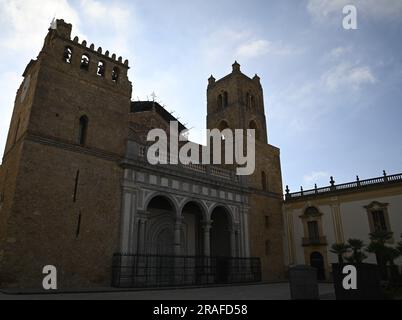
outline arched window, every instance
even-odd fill
[[[311,217],[315,217],[320,215],[319,210],[315,207],[310,207],[308,208],[307,208],[305,212],[305,216]]]
[[[219,95],[217,99],[218,108],[219,110],[223,108],[223,99],[222,95]]]
[[[221,132],[225,130],[225,129],[229,129],[229,124],[224,120],[222,120],[219,124],[218,128]],[[224,134],[223,136],[222,134],[222,139],[225,140]]]
[[[97,75],[101,77],[104,77],[105,75],[105,63],[103,61],[99,61],[98,64]]]
[[[227,108],[228,106],[228,101],[229,103],[228,98],[228,93],[226,92],[224,92],[223,99],[223,104],[224,108]]]
[[[87,116],[82,116],[79,121],[79,126],[78,139],[78,143],[82,146],[86,144],[88,127],[88,120]]]
[[[221,131],[222,131],[229,128],[229,127],[228,123],[224,120],[222,120],[219,124],[218,130],[219,129]]]
[[[80,67],[83,71],[84,70],[88,71],[89,69],[90,58],[87,54],[83,54],[81,59],[81,63]]]
[[[268,187],[267,176],[265,172],[264,171],[261,173],[261,177],[262,187],[263,191],[267,191]]]
[[[63,57],[63,61],[66,63],[71,64],[72,60],[72,48],[68,46],[66,48],[65,46]]]
[[[117,82],[118,82],[119,76],[119,69],[116,67],[114,67],[112,73],[112,81]]]
[[[251,96],[251,107],[254,112],[256,109],[256,100],[254,96]]]
[[[252,120],[249,125],[249,129],[255,130],[255,138],[258,140],[260,138],[259,134],[259,130],[257,125],[255,121],[253,120]]]

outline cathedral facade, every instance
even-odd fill
[[[128,78],[129,62],[110,53],[71,36],[72,26],[59,19],[47,35],[39,56],[30,62],[23,74],[24,80],[17,93],[0,175],[0,288],[42,288],[44,266],[52,265],[57,268],[60,288],[161,286],[268,281],[282,279],[284,274],[282,208],[283,196],[279,149],[268,144],[263,92],[259,77],[250,78],[242,73],[236,62],[230,74],[219,80],[210,77],[207,90],[207,129],[254,129],[256,133],[256,168],[253,175],[245,177],[237,175],[233,167],[213,165],[150,165],[147,160],[147,133],[154,128],[169,130],[170,123],[177,120],[156,102],[132,102],[132,85]],[[186,128],[179,123],[181,131]]]

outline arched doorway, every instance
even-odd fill
[[[182,242],[182,253],[185,257],[185,265],[180,274],[182,283],[196,284],[201,282],[204,271],[204,267],[205,261],[202,257],[204,256],[203,235],[202,223],[204,216],[204,212],[202,206],[196,202],[189,202],[184,206],[182,211],[183,223],[181,242]]]
[[[203,247],[203,236],[202,229],[203,211],[202,206],[195,202],[189,202],[184,206],[182,211],[183,221],[182,251],[183,255],[190,256],[201,256],[204,254]]]
[[[326,279],[325,272],[325,268],[324,259],[321,253],[317,252],[313,252],[310,257],[310,264],[313,268],[317,269],[317,277],[319,281],[323,281]]]
[[[148,227],[147,237],[146,252],[152,255],[164,255],[166,256],[174,254],[174,233],[175,217],[176,215],[174,206],[169,198],[162,196],[155,196],[149,203],[147,209],[149,214],[148,221],[149,229]]]
[[[216,263],[215,270],[216,274],[215,278],[217,283],[224,283],[228,282],[229,278],[230,267],[231,247],[231,238],[230,231],[231,223],[230,214],[225,207],[218,207],[213,210],[211,217],[212,223],[212,227],[210,235],[210,239],[211,255]]]
[[[174,230],[176,218],[176,211],[173,203],[168,197],[162,196],[155,196],[149,203],[147,207],[148,215],[148,224],[146,236],[146,250],[147,254],[140,263],[146,267],[146,280],[159,286],[170,285],[174,280],[175,272],[174,258],[175,250],[175,234]]]

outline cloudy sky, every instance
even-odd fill
[[[207,79],[212,73],[217,79],[229,73],[235,59],[239,61],[245,74],[252,76],[257,73],[261,77],[265,93],[265,101],[270,143],[281,148],[283,180],[295,192],[302,184],[305,189],[328,184],[331,174],[338,183],[354,180],[357,174],[363,179],[381,175],[384,168],[389,174],[402,172],[402,104],[402,0],[255,0],[245,1],[165,0],[134,1],[112,0],[0,0],[0,143],[0,148],[3,152],[16,91],[22,79],[21,75],[27,63],[39,53],[52,17],[62,18],[73,24],[73,33],[130,61],[130,77],[134,86],[133,99],[146,99],[154,91],[162,103],[192,129],[191,138],[201,142],[200,131],[205,128]],[[344,30],[342,9],[347,3],[356,5],[358,12],[358,30]]]

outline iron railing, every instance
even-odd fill
[[[112,286],[120,288],[139,288],[185,286],[242,283],[252,283],[261,281],[261,263],[259,258],[228,258],[196,256],[176,256],[115,254],[113,258],[113,267]]]

